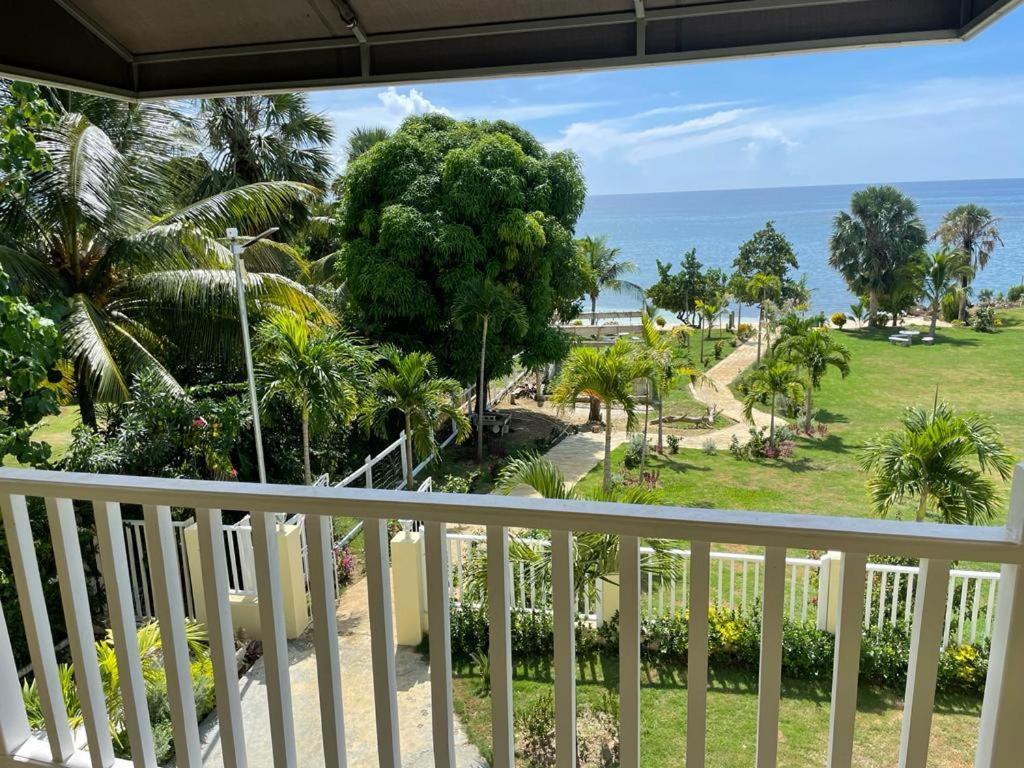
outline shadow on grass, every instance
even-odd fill
[[[648,459],[650,468],[681,473],[691,471],[710,472],[712,468],[704,466],[696,465],[685,461],[680,458],[670,458],[669,455],[663,455],[659,457],[653,463],[651,460],[656,454]]]
[[[849,423],[850,419],[844,414],[831,411],[827,409],[818,409],[814,416],[814,420],[818,422],[827,424],[842,423]]]
[[[851,448],[846,445],[841,436],[834,434],[829,434],[824,438],[814,440],[810,445],[818,449],[832,453],[840,454],[851,453]]]

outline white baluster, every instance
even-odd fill
[[[758,768],[774,768],[777,762],[779,713],[781,694],[781,670],[786,550],[780,547],[768,547],[765,552],[765,562],[762,599],[762,625],[759,672],[756,764]]]
[[[446,575],[449,571],[446,524],[427,521],[424,526],[430,663],[432,728],[434,763],[436,768],[455,768],[455,761],[451,654],[449,585]]]
[[[551,569],[553,593],[554,651],[555,675],[555,728],[556,768],[576,768],[577,759],[576,736],[575,657],[575,625],[576,613],[575,604],[573,540],[571,532],[552,530]]]
[[[639,538],[633,536],[621,536],[619,548],[620,605],[619,640],[620,716],[620,768],[639,768],[640,758],[640,562]]]
[[[862,608],[864,602],[866,557],[856,553],[843,553],[840,560],[839,610],[837,619],[830,721],[828,768],[851,768],[852,760],[862,622]]]
[[[29,739],[30,731],[26,711],[21,696],[0,696],[0,754],[11,755]],[[21,688],[12,646],[2,605],[0,605],[0,691],[15,691]]]
[[[386,519],[367,519],[364,523],[364,539],[371,641],[371,653],[378,752],[379,768],[401,768],[394,636],[391,602],[391,587]]]
[[[500,526],[487,526],[487,552],[489,640],[492,722],[492,768],[514,768],[515,763],[512,698],[512,671],[510,625],[511,614],[508,557],[508,530]]]
[[[687,662],[687,729],[686,768],[703,768],[705,761],[706,741],[708,657],[708,625],[709,601],[710,543],[693,541],[691,545],[691,567],[689,597],[689,632]]]

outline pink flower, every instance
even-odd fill
[[[193,422],[193,426],[199,428],[204,428],[208,426],[208,422],[201,416],[196,418]]]
[[[232,468],[230,472],[230,473],[233,478],[237,478],[238,477],[238,473],[237,469],[233,468]]]

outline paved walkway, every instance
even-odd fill
[[[568,484],[573,485],[583,478],[592,468],[603,460],[605,440],[604,430],[597,432],[582,432],[568,436],[543,456],[554,463],[562,472]],[[614,428],[612,435],[612,450],[627,440],[628,433]],[[525,497],[539,497],[540,495],[525,485],[513,490],[509,495]]]
[[[344,720],[349,768],[378,768],[372,680],[366,579],[345,590],[339,602],[338,617]],[[410,648],[398,647],[396,653],[398,700],[402,763],[405,768],[429,768],[433,767],[429,666],[420,654]],[[297,764],[301,768],[317,768],[324,765],[315,656],[311,641],[302,638],[289,643],[289,664],[295,725]],[[273,768],[264,663],[261,658],[241,680],[243,718],[248,764],[251,768]],[[222,759],[217,720],[214,714],[201,727],[204,766],[222,766]],[[457,765],[461,768],[480,768],[486,765],[477,749],[469,742],[457,719],[455,727]]]

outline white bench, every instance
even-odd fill
[[[912,337],[900,334],[896,334],[889,337],[890,342],[898,345],[907,347],[911,346],[912,342]]]
[[[932,336],[922,336],[922,342],[926,345],[933,345],[936,339]]]

